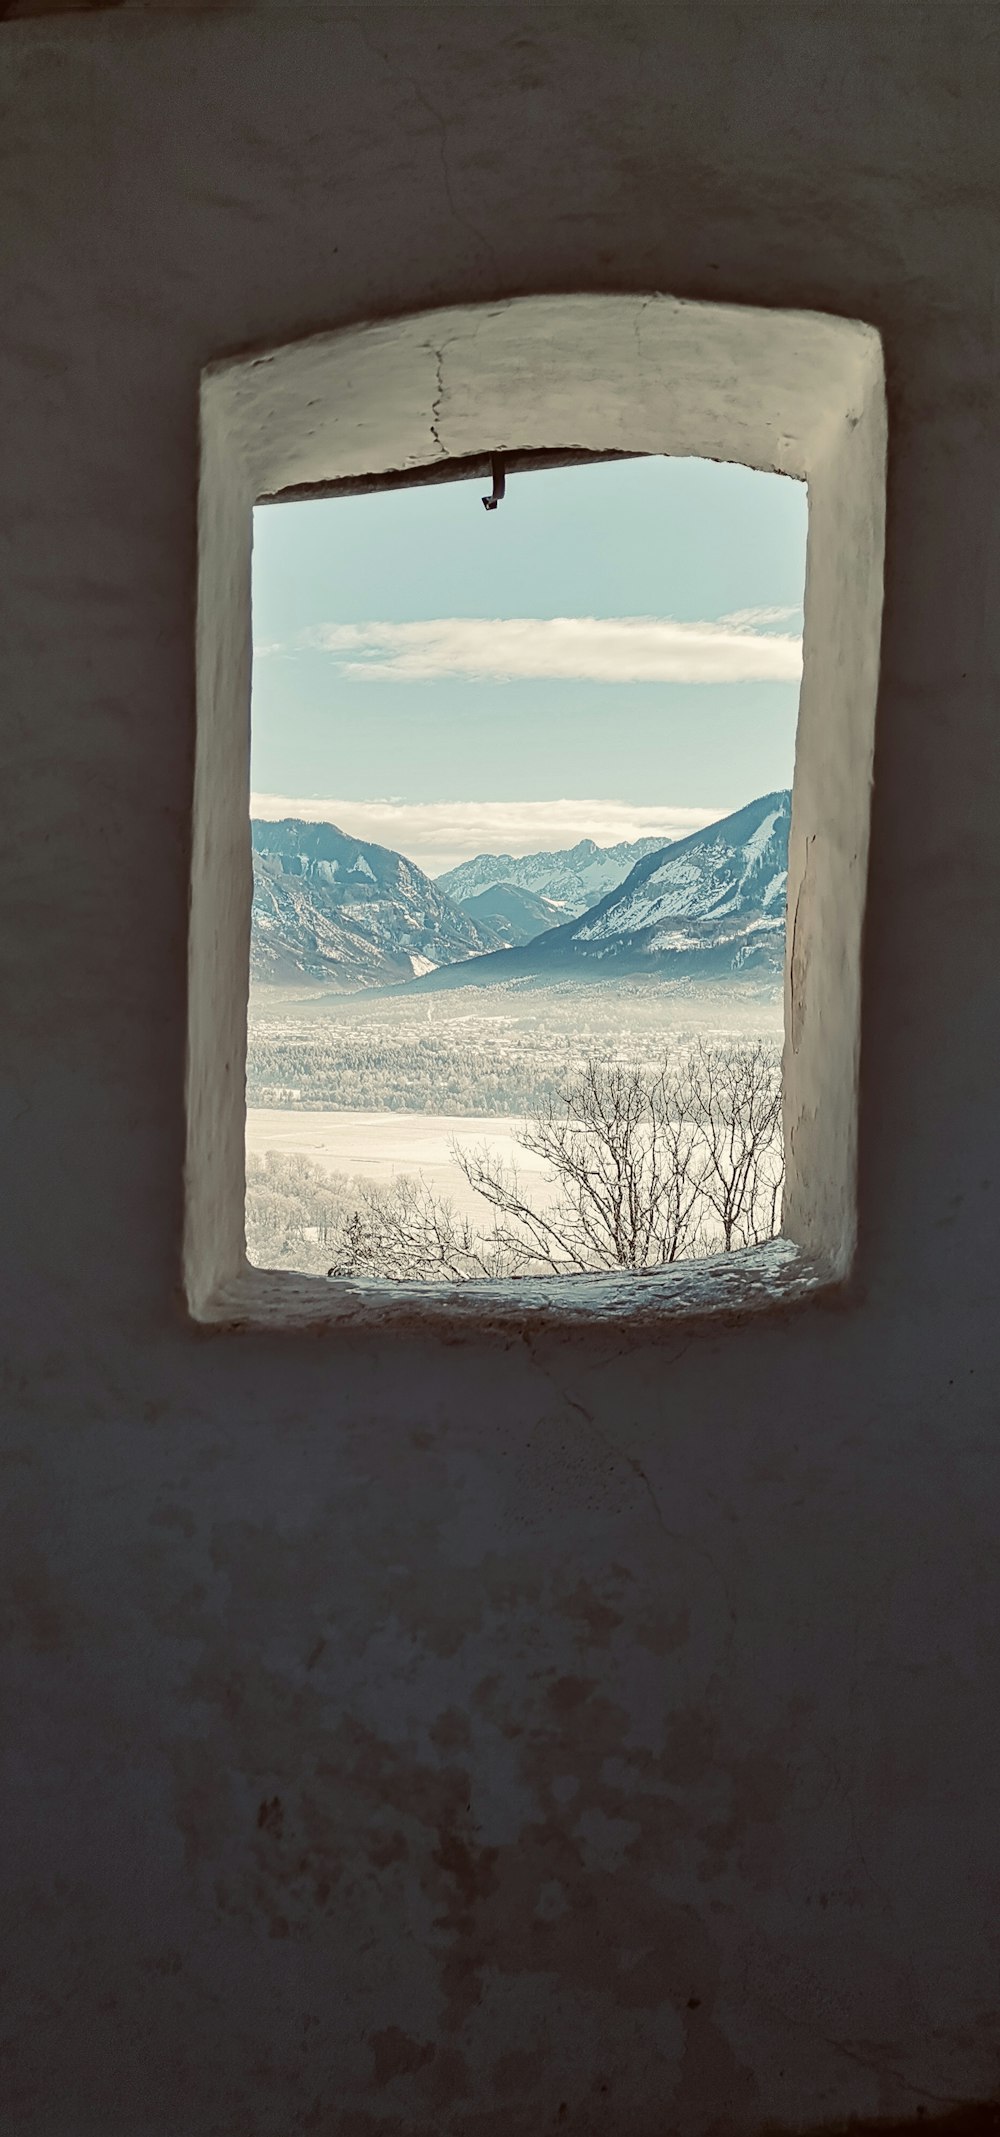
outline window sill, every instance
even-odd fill
[[[837,1287],[843,1275],[829,1262],[808,1254],[780,1237],[758,1247],[698,1260],[684,1261],[632,1275],[623,1272],[460,1285],[321,1278],[249,1267],[233,1282],[218,1288],[196,1317],[202,1324],[225,1329],[292,1330],[348,1329],[406,1336],[461,1331],[479,1335],[595,1326],[621,1329],[646,1338],[669,1324],[738,1319],[812,1299]]]

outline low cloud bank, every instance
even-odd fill
[[[452,802],[410,803],[394,800],[361,801],[255,793],[251,798],[251,814],[270,821],[286,817],[331,822],[350,835],[404,852],[432,876],[482,852],[521,855],[541,850],[560,850],[590,836],[601,847],[661,834],[665,841],[683,837],[728,813],[730,805],[698,807],[649,806],[616,800],[568,800],[520,802]]]

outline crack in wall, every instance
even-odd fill
[[[432,439],[443,455],[446,450],[440,436],[439,428],[442,412],[444,395],[443,350],[435,348],[434,353],[436,368],[436,386],[431,408],[430,427]]]
[[[648,1474],[638,1458],[629,1454],[624,1448],[617,1448],[602,1430],[592,1412],[582,1403],[559,1388],[551,1372],[541,1364],[532,1349],[530,1338],[525,1337],[525,1344],[532,1363],[536,1366],[562,1403],[582,1418],[611,1460],[622,1460],[641,1484],[663,1535],[668,1540],[678,1541],[666,1527],[662,1510]]]
[[[890,2063],[876,2056],[863,2053],[859,2048],[818,2031],[808,2019],[797,2017],[771,2002],[760,1999],[761,2008],[794,2030],[807,2032],[809,2036],[879,2079],[880,2083],[890,2079],[916,2098],[926,2100],[946,2109],[961,2109],[969,2103],[957,2096],[937,2093],[909,2079]]]
[[[413,78],[408,76],[406,85],[413,96],[431,116],[438,128],[440,165],[444,191],[449,211],[454,222],[469,233],[496,265],[496,250],[487,234],[460,208],[456,198],[451,169],[448,144],[449,120]],[[354,18],[359,35],[367,48],[392,73],[392,64],[389,54],[374,43],[368,32],[364,16],[358,13]]]
[[[731,1656],[736,1636],[737,1616],[730,1585],[723,1570],[708,1547],[694,1537],[669,1527],[653,1483],[639,1457],[616,1445],[602,1429],[592,1412],[581,1402],[559,1387],[551,1371],[541,1363],[533,1351],[530,1336],[523,1339],[531,1360],[564,1405],[578,1414],[609,1457],[624,1462],[643,1490],[664,1540],[680,1551],[685,1549],[704,1563],[724,1603],[726,1618],[724,1654],[727,1659]],[[678,1351],[679,1356],[690,1346],[685,1342]]]
[[[415,97],[431,115],[439,128],[439,156],[444,192],[453,221],[470,234],[488,255],[492,262],[496,265],[496,252],[489,238],[458,205],[455,195],[449,158],[448,141],[449,120],[434,104],[424,90],[411,80],[409,85]]]

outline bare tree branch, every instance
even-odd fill
[[[492,1217],[492,1229],[471,1222],[421,1180],[400,1177],[387,1186],[327,1174],[309,1160],[270,1153],[248,1165],[247,1220],[250,1256],[272,1266],[327,1269],[331,1275],[456,1282],[613,1269],[649,1269],[689,1256],[747,1246],[773,1236],[778,1224],[783,1174],[780,1068],[776,1049],[765,1043],[698,1042],[666,1059],[657,1073],[615,1058],[590,1060],[574,1083],[542,1104],[518,1137],[525,1151],[543,1163],[542,1177],[527,1184],[516,1164],[503,1163],[487,1145],[451,1148],[453,1157]]]

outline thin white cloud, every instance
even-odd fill
[[[432,876],[482,852],[518,854],[569,847],[585,836],[603,846],[650,836],[678,839],[729,812],[726,807],[657,807],[616,800],[569,800],[518,802],[452,802],[408,803],[392,799],[363,801],[256,793],[251,798],[251,814],[270,821],[285,817],[331,822],[350,835],[404,852]]]
[[[415,682],[454,679],[494,682],[560,680],[587,682],[732,683],[747,681],[797,681],[801,673],[801,635],[753,626],[787,620],[792,612],[748,609],[714,622],[685,622],[653,617],[460,618],[322,625],[304,635],[302,643],[333,655],[345,680]]]
[[[719,619],[721,624],[742,632],[751,631],[782,623],[787,623],[802,616],[802,607],[758,606],[730,612]]]

